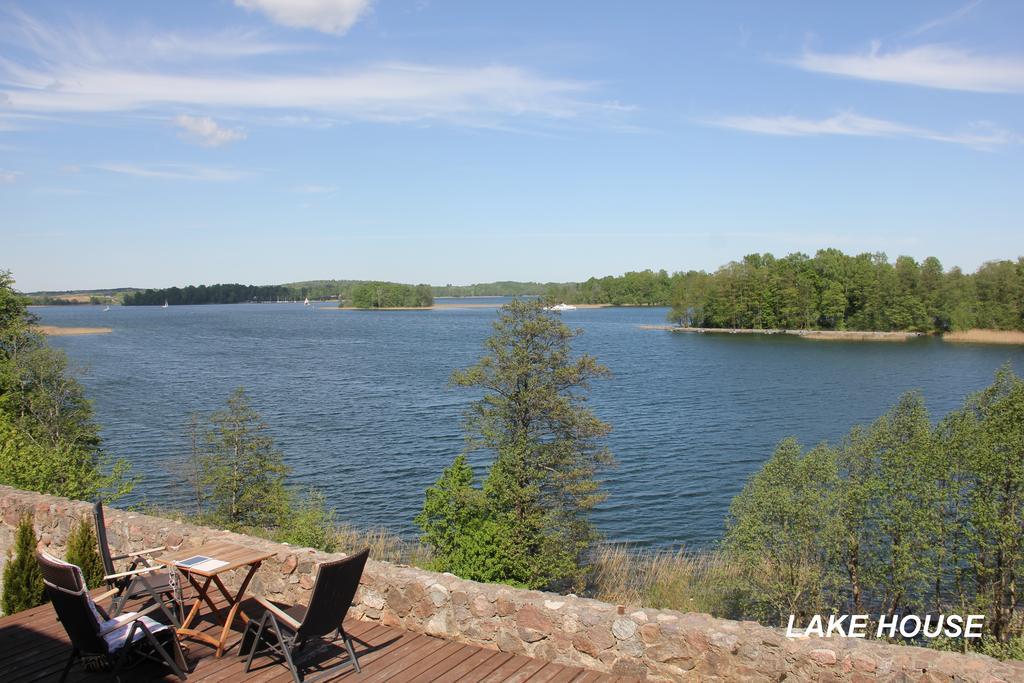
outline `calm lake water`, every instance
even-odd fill
[[[175,469],[187,449],[184,426],[190,412],[218,410],[235,387],[244,384],[294,471],[294,481],[321,487],[341,519],[361,527],[382,526],[411,537],[424,490],[462,448],[461,415],[474,393],[446,386],[450,371],[474,363],[496,314],[494,309],[456,309],[416,312],[345,312],[286,304],[149,307],[59,307],[34,309],[45,324],[113,327],[112,334],[51,338],[87,371],[84,378],[108,451],[131,460],[143,480],[134,498],[164,505],[189,502]],[[564,321],[585,331],[576,348],[594,354],[615,373],[594,387],[591,406],[615,428],[609,441],[619,465],[606,474],[609,496],[595,520],[608,539],[645,546],[706,546],[720,539],[729,502],[782,438],[794,434],[805,444],[838,439],[854,425],[878,418],[907,389],[921,390],[935,418],[959,406],[966,395],[989,384],[996,369],[1008,360],[1024,374],[1024,351],[1021,347],[947,344],[928,338],[905,343],[816,342],[792,337],[676,334],[639,329],[640,324],[663,324],[666,309],[584,309],[563,314]]]

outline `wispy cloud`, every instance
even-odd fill
[[[1009,144],[1022,142],[1019,135],[984,122],[975,124],[966,132],[949,134],[887,120],[863,116],[847,112],[821,119],[810,119],[791,116],[733,116],[709,120],[704,122],[713,125],[753,133],[781,136],[816,136],[829,135],[894,138],[910,138],[957,144],[981,150],[989,150]]]
[[[218,182],[236,181],[250,175],[249,172],[237,169],[179,164],[162,164],[144,165],[129,163],[112,162],[108,163],[96,164],[95,168],[109,172],[145,178]]]
[[[310,28],[321,32],[339,35],[346,33],[370,8],[370,0],[235,0],[236,5],[247,9],[260,11],[274,22],[285,26],[297,28]]]
[[[198,117],[182,114],[175,118],[175,125],[182,129],[181,138],[205,147],[216,147],[246,139],[247,133],[243,130],[223,127],[210,117]]]
[[[618,117],[632,108],[617,102],[594,101],[595,83],[549,77],[512,64],[454,65],[396,62],[335,66],[329,70],[288,71],[256,61],[240,71],[215,58],[212,40],[174,37],[197,58],[183,65],[167,56],[175,51],[152,47],[153,37],[111,36],[101,29],[89,30],[80,26],[52,27],[20,13],[11,18],[15,28],[0,35],[15,38],[33,59],[0,58],[0,86],[6,93],[6,111],[25,114],[90,113],[122,113],[160,115],[178,109],[199,117],[205,111],[229,111],[233,117],[290,117],[308,120],[365,121],[400,123],[440,122],[462,126],[521,129],[567,122],[604,121]],[[249,38],[234,37],[243,47],[231,49],[231,39],[222,40],[218,49],[230,56],[257,49]],[[134,54],[125,55],[124,44],[147,45]]]
[[[956,23],[962,19],[982,3],[983,0],[973,0],[963,6],[947,14],[925,22],[905,34],[905,37],[914,37],[936,29]]]
[[[808,51],[791,63],[804,70],[867,80],[907,84],[931,88],[993,93],[1024,93],[1024,56],[1000,56],[982,55],[954,46],[938,44],[928,44],[901,50],[883,51],[879,42],[874,42],[868,51],[857,53],[828,53]]]
[[[11,184],[17,180],[19,176],[24,175],[19,171],[0,169],[0,185]]]

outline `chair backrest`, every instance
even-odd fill
[[[319,567],[307,610],[296,634],[300,638],[326,635],[338,628],[343,622],[357,590],[369,552],[369,547],[359,553],[337,561],[323,563]]]
[[[103,563],[105,574],[110,575],[115,574],[116,572],[110,551],[107,537],[102,499],[98,499],[93,508],[93,514],[96,530],[96,535],[99,554]]]
[[[57,615],[73,645],[79,652],[93,654],[108,654],[107,642],[99,635],[101,628],[100,621],[101,617],[88,593],[80,568],[41,552],[37,552],[36,558],[43,576],[45,589]]]

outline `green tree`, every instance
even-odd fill
[[[2,611],[9,615],[43,604],[45,596],[42,574],[35,557],[37,543],[31,514],[26,514],[21,519],[16,530],[16,536],[13,548],[9,549],[3,577]]]
[[[464,455],[460,454],[449,467],[445,468],[437,482],[427,489],[423,508],[414,521],[424,532],[421,540],[434,550],[433,568],[438,571],[448,571],[460,576],[482,581],[508,581],[515,573],[509,565],[508,556],[501,551],[500,535],[501,531],[481,489],[474,486],[474,474]]]
[[[288,509],[288,494],[285,488],[285,479],[290,469],[285,465],[282,453],[275,448],[272,438],[266,433],[268,428],[257,411],[252,408],[244,388],[240,387],[228,398],[226,409],[215,412],[211,417],[211,426],[206,436],[206,450],[202,459],[202,479],[207,489],[207,510],[211,520],[234,529],[249,527],[277,527]]]
[[[80,499],[89,499],[102,492],[107,499],[116,498],[130,491],[133,485],[126,461],[112,459],[101,448],[98,428],[92,418],[92,409],[82,387],[69,368],[65,354],[48,346],[36,327],[36,319],[26,308],[25,300],[13,288],[14,283],[8,272],[0,270],[0,438],[0,483],[20,488]]]
[[[834,513],[835,490],[838,482],[835,451],[825,446],[819,446],[804,454],[796,440],[791,438],[780,443],[772,457],[731,503],[725,539],[726,553],[742,566],[748,610],[760,618],[781,625],[793,614],[801,625],[812,615],[829,611],[838,578],[834,561],[837,551],[838,521]]]
[[[961,456],[966,458],[971,479],[970,493],[966,511],[967,528],[972,547],[969,559],[975,583],[976,604],[988,613],[986,623],[996,641],[1005,643],[1024,633],[1019,611],[1024,601],[1019,585],[1024,575],[1024,433],[1024,382],[1006,366],[999,371],[992,386],[970,398],[964,408],[951,418],[958,420],[965,448]]]
[[[105,572],[98,550],[98,543],[93,524],[86,520],[78,520],[71,529],[68,536],[65,557],[66,561],[80,567],[87,585],[91,589],[102,585]]]
[[[503,574],[501,580],[529,587],[580,586],[586,570],[586,551],[598,536],[589,520],[589,511],[605,497],[597,477],[599,470],[612,462],[611,454],[601,441],[611,429],[586,407],[586,394],[593,379],[608,376],[609,372],[589,355],[572,358],[571,341],[581,333],[564,325],[556,314],[544,310],[543,300],[515,301],[501,308],[492,336],[485,342],[487,352],[475,365],[452,374],[452,385],[484,390],[483,398],[473,403],[466,416],[467,452],[484,450],[494,458],[481,490],[472,486],[472,474],[464,460],[456,460],[430,492],[419,520],[428,540],[441,544],[435,548],[438,564],[448,567],[472,540],[472,554],[496,548],[494,567]],[[458,525],[453,532],[440,528],[451,519]]]

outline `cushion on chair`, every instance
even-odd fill
[[[85,580],[81,568],[62,559],[55,557],[44,551],[40,551],[40,554],[48,561],[60,566],[71,569],[76,574],[78,585],[78,590],[85,590],[85,594],[90,608],[95,616],[97,623],[101,625],[101,630],[106,619],[99,611],[91,596],[88,592]]]
[[[137,613],[133,612],[126,612],[113,619],[107,620],[102,623],[102,629],[106,629],[119,623],[125,623],[122,627],[111,631],[103,636],[111,653],[115,652],[125,646],[128,635],[131,628],[131,622]],[[167,629],[167,626],[147,616],[143,616],[139,620],[147,626],[152,634]],[[138,627],[133,636],[133,642],[145,636],[142,629]]]

